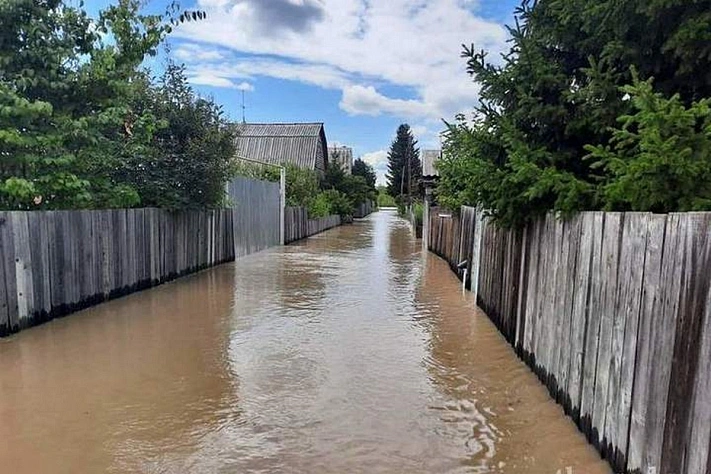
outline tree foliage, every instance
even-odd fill
[[[365,180],[367,185],[374,191],[375,191],[376,182],[377,178],[376,173],[373,167],[360,158],[357,158],[354,162],[351,170],[351,174],[355,176],[362,176]]]
[[[704,184],[676,192],[672,187],[689,185],[684,179],[662,187],[660,162],[684,168],[677,171],[683,175],[705,168],[710,156],[701,139],[706,113],[704,102],[711,91],[711,10],[706,3],[689,0],[601,0],[541,0],[534,3],[526,1],[516,12],[517,22],[510,30],[512,48],[496,63],[489,62],[486,53],[467,46],[463,51],[469,73],[481,86],[481,103],[470,120],[462,116],[449,125],[442,160],[437,164],[441,176],[438,199],[456,210],[460,204],[481,205],[503,224],[515,225],[550,210],[566,213],[589,209],[671,210],[708,207]],[[657,155],[640,153],[642,148],[653,143],[655,133],[667,138]],[[654,78],[653,82],[635,82],[634,70],[643,81]],[[641,198],[662,192],[667,193],[654,199]],[[620,121],[628,124],[617,130]],[[689,153],[689,140],[695,143]],[[635,147],[628,140],[638,140]]]
[[[398,127],[395,138],[390,147],[388,154],[388,166],[387,183],[388,193],[395,198],[400,198],[405,195],[409,196],[418,194],[419,178],[421,177],[422,169],[419,157],[419,149],[416,147],[417,143],[408,124],[403,124]]]
[[[223,196],[214,191],[225,178],[226,163],[234,151],[225,146],[229,138],[216,105],[198,99],[186,84],[182,68],[169,68],[161,84],[154,84],[142,66],[144,58],[155,55],[165,37],[178,22],[203,18],[203,12],[179,12],[177,6],[171,4],[163,15],[141,15],[138,0],[122,0],[102,11],[97,19],[91,19],[81,7],[62,0],[15,0],[0,3],[0,187],[0,207],[13,209],[125,207],[141,204],[175,207],[219,205]],[[205,165],[191,163],[199,156]],[[163,164],[160,172],[156,171],[156,162]],[[219,161],[217,169],[210,167]]]

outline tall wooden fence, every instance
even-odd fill
[[[711,473],[711,213],[656,214],[585,212],[563,222],[550,215],[519,230],[502,230],[471,208],[462,208],[461,217],[441,217],[442,212],[430,212],[430,248],[454,264],[469,259],[470,285],[482,307],[576,423],[618,472],[692,474]]]
[[[255,180],[241,177],[236,177],[228,186],[228,196],[230,200],[230,204],[234,211],[233,219],[235,254],[237,258],[281,244],[280,230],[281,208],[279,183]]]
[[[207,267],[234,259],[232,210],[172,212],[148,208],[95,211],[62,211],[0,212],[0,335],[4,335],[115,297],[164,282]]]
[[[341,224],[340,216],[333,215],[315,219],[309,219],[307,209],[303,207],[285,207],[285,243],[290,243],[311,236],[337,226]]]

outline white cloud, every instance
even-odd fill
[[[251,84],[247,82],[240,82],[242,83],[238,84],[235,88],[239,90],[247,92],[251,92],[255,90],[254,86]]]
[[[179,60],[192,62],[199,61],[207,61],[209,62],[222,60],[226,57],[224,53],[212,47],[207,47],[192,43],[182,43],[173,53]]]
[[[221,88],[227,88],[245,91],[254,91],[254,86],[247,82],[242,82],[238,84],[227,78],[209,73],[205,73],[187,77],[189,82],[194,85],[203,85]]]
[[[339,105],[343,110],[352,115],[365,115],[376,116],[385,113],[391,114],[396,116],[411,117],[419,117],[428,116],[430,112],[430,108],[425,104],[416,100],[406,100],[389,98],[377,92],[375,88],[371,86],[366,87],[358,85],[344,87],[342,100]]]
[[[379,150],[374,152],[363,154],[362,159],[373,167],[376,173],[377,178],[376,185],[387,185],[386,178],[388,161],[387,156],[387,150]]]
[[[232,80],[253,78],[260,75],[299,81],[343,92],[341,107],[348,113],[369,115],[390,114],[405,120],[437,121],[441,118],[452,118],[456,113],[470,111],[477,101],[478,88],[465,73],[465,65],[460,56],[461,44],[473,44],[492,52],[492,58],[505,47],[506,31],[501,25],[482,19],[473,13],[476,2],[457,0],[434,0],[413,2],[409,0],[370,1],[364,0],[274,0],[267,9],[258,5],[255,0],[198,0],[198,7],[207,11],[206,21],[187,23],[178,28],[177,35],[190,42],[193,54],[184,56],[195,75],[210,75]],[[383,85],[402,86],[413,92],[411,99],[389,97],[381,92]],[[243,54],[242,58],[224,55],[227,49]],[[274,28],[265,28],[265,17],[276,23]]]

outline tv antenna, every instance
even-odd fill
[[[243,88],[242,90],[242,122],[243,124],[246,123],[246,115],[245,96],[245,92]]]

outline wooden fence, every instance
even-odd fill
[[[711,473],[711,213],[656,214],[585,212],[563,222],[550,215],[519,230],[501,229],[471,208],[462,208],[460,217],[440,217],[443,213],[430,211],[429,248],[447,259],[452,266],[466,259],[471,287],[482,307],[521,356],[547,386],[549,390],[617,472],[693,474]]]
[[[231,210],[170,212],[156,208],[90,211],[66,211],[0,212],[0,335],[5,335],[111,298],[152,286],[207,267],[234,259]]]
[[[285,243],[290,243],[316,234],[337,226],[341,224],[341,218],[337,215],[333,215],[315,219],[309,219],[306,208],[300,207],[285,207]]]
[[[363,218],[374,212],[377,207],[375,202],[369,200],[356,207],[355,211],[353,215],[354,218]]]

